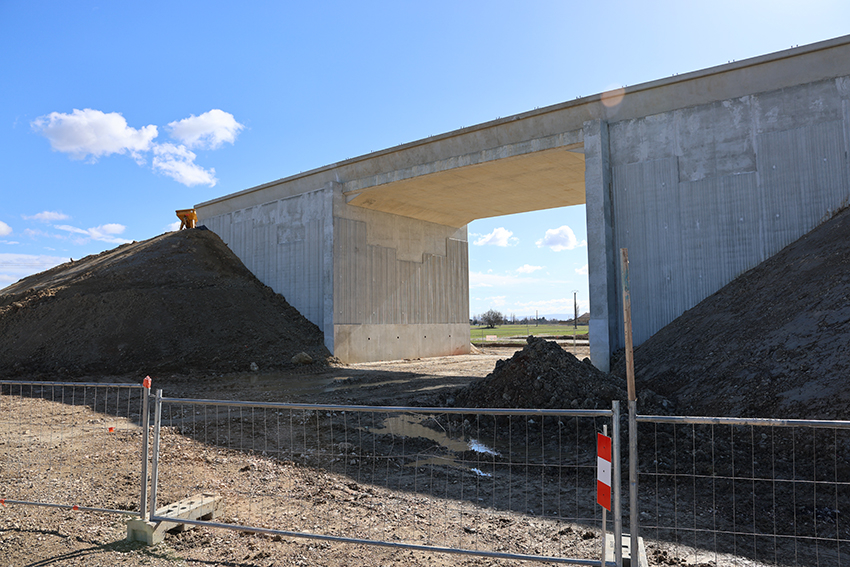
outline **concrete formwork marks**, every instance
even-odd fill
[[[787,130],[761,133],[755,137],[756,171],[680,182],[679,160],[675,157],[615,166],[612,170],[614,223],[616,248],[627,247],[630,255],[631,289],[635,343],[639,344],[676,317],[745,271],[757,265],[821,223],[850,200],[845,125],[842,121],[829,121]]]
[[[760,262],[760,250],[752,245],[758,242],[760,231],[759,199],[755,173],[746,173],[684,183],[680,185],[683,219],[682,230],[683,250],[689,251],[683,259],[683,278],[685,282],[685,308],[690,308],[746,270]]]
[[[205,219],[204,224],[220,236],[258,279],[282,295],[309,320],[324,330],[327,337],[332,335],[327,328],[326,306],[330,275],[330,241],[326,225],[330,223],[330,191],[316,191]]]
[[[446,239],[446,256],[425,254],[421,262],[398,260],[394,249],[367,243],[366,223],[337,217],[334,221],[335,295],[335,325],[382,325],[463,323],[468,321],[468,280],[466,276],[468,268],[466,242],[452,239]]]
[[[760,149],[758,163],[764,195],[763,220],[767,237],[762,244],[762,259],[768,258],[831,216],[836,209],[847,203],[848,190],[843,125],[839,120],[786,131],[761,134],[758,143]]]
[[[661,328],[682,312],[683,294],[676,291],[682,286],[682,274],[679,262],[683,255],[680,237],[681,213],[677,160],[672,158],[613,167],[613,206],[615,217],[614,228],[615,248],[627,247],[629,252],[631,293],[633,316],[637,323],[634,328],[634,340],[637,345],[648,337],[647,330]]]
[[[850,180],[850,158],[847,154],[850,150],[850,100],[846,99],[842,100],[843,118],[843,134],[845,153],[845,173],[846,179]],[[850,97],[850,77],[847,78],[847,97]]]

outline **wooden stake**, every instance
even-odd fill
[[[634,370],[633,345],[631,314],[630,286],[629,281],[629,262],[627,248],[621,248],[621,282],[623,298],[626,367],[627,379],[628,397],[629,401],[636,401],[636,394]]]

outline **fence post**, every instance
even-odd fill
[[[602,567],[605,567],[607,552],[607,509],[602,505],[602,556],[601,554]],[[603,423],[603,430],[602,435],[607,436],[608,434],[608,425]],[[613,472],[614,468],[612,463],[612,486],[615,486]],[[597,445],[597,460],[600,457],[598,443]],[[597,478],[597,491],[599,490],[598,485],[598,475]],[[597,473],[599,469],[599,465],[597,462]],[[612,462],[613,458],[613,447],[612,449]],[[611,437],[613,441],[613,431]],[[616,509],[613,505],[611,509]]]
[[[626,367],[628,396],[629,422],[629,471],[630,493],[630,547],[632,555],[638,553],[639,531],[637,452],[636,390],[635,385],[631,309],[628,250],[621,247],[621,283],[623,298],[624,330]]]
[[[612,477],[613,507],[614,530],[613,532],[615,556],[614,557],[617,567],[622,566],[622,524],[621,499],[621,469],[620,462],[621,454],[620,445],[621,441],[620,436],[620,400],[612,400]]]
[[[150,424],[149,411],[150,379],[146,377],[142,394],[141,423],[142,431],[142,444],[141,491],[140,515],[143,520],[149,520],[149,511],[147,507],[148,466],[149,454],[149,428]]]
[[[631,557],[636,557],[639,552],[639,515],[638,492],[638,469],[637,465],[638,461],[637,422],[636,400],[629,400],[629,467],[630,489],[630,543]]]
[[[158,474],[159,449],[160,445],[161,427],[162,391],[160,388],[156,393],[154,404],[154,429],[153,450],[152,463],[151,484],[150,507],[150,513],[155,515],[156,511]]]

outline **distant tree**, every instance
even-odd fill
[[[487,328],[495,328],[495,326],[503,323],[504,319],[503,314],[493,309],[491,309],[486,312],[480,316],[481,321],[485,324]]]

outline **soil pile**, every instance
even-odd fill
[[[658,332],[635,351],[635,367],[638,390],[649,388],[671,399],[682,414],[786,418],[850,419],[850,391],[847,387],[850,360],[850,208],[837,215],[760,265],[745,273]],[[613,368],[619,375],[624,376],[624,365],[621,359]]]
[[[176,373],[249,371],[253,362],[261,370],[292,367],[291,357],[302,350],[321,363],[329,358],[321,331],[281,297],[256,279],[215,233],[201,228],[168,233],[142,242],[135,242],[36,274],[0,291],[0,377],[48,374],[52,377],[133,373]]]
[[[564,350],[555,342],[531,336],[523,349],[516,352],[510,359],[498,361],[493,372],[481,379],[471,383],[456,393],[453,400],[445,401],[459,407],[487,407],[573,409],[610,409],[612,400],[627,400],[626,382],[623,378],[600,371],[587,359],[580,361],[572,354]],[[644,390],[640,400],[644,407],[651,407],[655,412],[668,413],[669,402],[649,390]]]

